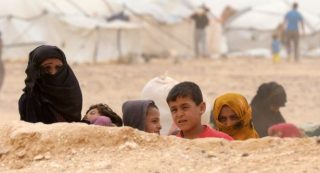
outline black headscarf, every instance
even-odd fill
[[[122,106],[123,118],[123,122],[125,126],[129,126],[140,130],[143,131],[145,130],[145,119],[147,114],[148,108],[151,105],[155,105],[155,103],[151,100],[132,100],[130,101],[126,101]]]
[[[24,92],[20,98],[19,105],[20,119],[29,122],[41,122],[45,123],[64,122],[75,122],[80,121],[82,105],[82,93],[77,79],[72,70],[67,63],[64,53],[57,46],[42,45],[30,52],[29,56],[28,65],[26,71],[27,77],[25,80],[25,85]],[[43,73],[40,68],[41,63],[50,58],[57,58],[62,61],[63,64],[56,74],[52,75]]]
[[[276,111],[276,112],[271,109],[273,107],[281,107],[285,106],[286,100],[286,93],[283,87],[277,83],[275,82],[268,82],[270,83],[265,83],[261,85],[258,89],[256,96],[253,99],[251,103],[252,110],[253,114],[253,123],[256,130],[260,136],[261,137],[267,136],[268,134],[268,128],[272,126],[273,125],[280,123],[284,123],[285,121],[280,111]]]

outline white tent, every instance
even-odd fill
[[[129,0],[61,0],[57,1],[51,0],[42,1],[38,0],[29,1],[19,0],[2,0],[0,4],[0,29],[2,33],[4,44],[3,59],[24,59],[33,48],[41,44],[53,44],[59,46],[64,50],[70,61],[79,62],[106,61],[116,59],[123,56],[159,55],[173,51],[179,56],[193,57],[193,23],[187,20],[197,7],[204,3],[210,8],[211,26],[207,29],[209,53],[221,53],[225,34],[230,52],[237,51],[246,51],[254,49],[269,49],[271,32],[279,22],[283,20],[284,13],[290,8],[291,0],[260,0],[256,1],[248,0],[174,0],[139,0],[135,1]],[[314,36],[319,30],[319,19],[320,13],[316,8],[315,1],[307,0],[300,0],[300,8],[307,21],[307,30],[308,36],[304,37],[305,50],[319,47],[318,36]],[[239,12],[223,28],[214,19],[219,17],[226,6],[231,6]],[[118,22],[108,23],[105,19],[113,14],[124,10],[130,17],[130,23]]]
[[[225,35],[228,47],[229,55],[231,54],[246,56],[250,55],[257,56],[255,55],[269,56],[270,52],[270,45],[272,33],[279,23],[284,21],[284,16],[287,11],[291,9],[293,2],[298,2],[299,6],[299,10],[302,14],[305,20],[306,35],[303,36],[301,45],[303,54],[307,55],[309,51],[315,49],[320,46],[320,38],[319,34],[320,26],[320,11],[318,10],[319,2],[312,0],[258,0],[254,1],[250,0],[214,0],[216,1],[208,0],[200,0],[196,1],[192,1],[194,5],[199,5],[204,4],[210,8],[213,15],[219,18],[226,7],[230,6],[238,12],[223,26],[223,31],[222,35]]]
[[[81,62],[88,61],[105,61],[113,59],[117,59],[121,56],[139,56],[142,54],[160,54],[167,53],[172,50],[182,56],[193,56],[193,23],[184,19],[187,19],[197,6],[193,6],[189,1],[183,0],[172,1],[166,0],[141,0],[137,1],[123,0],[84,0],[80,1],[70,0],[61,0],[57,1],[49,0],[44,1],[36,0],[32,1],[14,0],[5,0],[0,2],[0,29],[3,34],[4,46],[5,44],[3,59],[18,59],[25,58],[29,51],[41,44],[53,44],[61,47],[65,52],[71,61]],[[112,14],[123,10],[131,17],[131,23],[107,23],[105,19]],[[208,31],[209,52],[215,52],[219,49],[217,45],[216,34],[219,29],[213,22]],[[119,49],[119,41],[122,45]]]
[[[25,58],[33,48],[41,44],[52,44],[61,47],[67,55],[69,60],[75,62],[98,61],[104,61],[119,58],[119,42],[121,42],[121,55],[126,54],[139,55],[141,51],[141,44],[139,44],[139,35],[141,28],[138,24],[130,23],[122,23],[118,22],[108,23],[100,16],[92,17],[93,13],[80,11],[77,5],[69,3],[69,6],[65,4],[60,8],[59,3],[52,3],[49,1],[22,1],[24,0],[7,3],[3,7],[11,8],[9,4],[14,3],[21,7],[21,10],[12,8],[12,11],[2,12],[2,16],[0,19],[0,29],[3,34],[4,46],[3,59]],[[35,10],[23,10],[23,5],[28,7],[31,3]],[[121,30],[122,35],[120,39],[117,34]],[[29,11],[29,15],[22,12]],[[70,2],[68,1],[59,1],[61,6],[61,2]]]

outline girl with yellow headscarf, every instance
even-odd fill
[[[245,140],[251,138],[259,138],[258,134],[254,128],[252,122],[252,110],[245,97],[239,94],[235,93],[227,93],[217,98],[214,103],[213,108],[213,118],[216,129],[223,132],[228,134],[236,140]]]

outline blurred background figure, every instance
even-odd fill
[[[281,43],[277,35],[272,35],[272,41],[271,45],[272,59],[274,64],[275,62],[275,64],[280,62],[281,58],[280,55],[281,47]]]
[[[294,57],[295,61],[299,61],[299,22],[301,25],[302,33],[304,33],[304,25],[303,18],[301,14],[298,10],[298,3],[294,3],[291,10],[285,15],[285,25],[286,29],[285,32],[287,52],[288,60],[290,60],[292,55],[292,47],[294,52]]]
[[[282,123],[274,125],[270,127],[269,127],[268,131],[268,135],[271,136],[283,138],[290,137],[302,137],[304,136],[302,132],[293,124],[289,123]]]
[[[1,90],[4,78],[5,73],[4,70],[4,66],[2,60],[2,56],[3,44],[1,32],[0,33],[0,92]]]
[[[207,40],[206,29],[209,24],[209,19],[207,15],[209,9],[203,5],[200,7],[199,7],[195,13],[191,15],[191,19],[193,20],[195,24],[194,35],[194,49],[196,57],[206,57],[208,56],[207,51]]]
[[[273,125],[281,123],[285,123],[285,120],[282,115],[280,111],[280,107],[284,107],[287,100],[286,97],[286,93],[283,87],[277,83],[275,82],[270,82],[268,83],[263,83],[258,89],[257,93],[254,97],[251,103],[252,110],[253,114],[253,124],[260,137],[263,137],[268,136],[268,128],[272,126]]]

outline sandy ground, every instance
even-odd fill
[[[147,64],[139,63],[131,65],[108,63],[95,65],[91,64],[72,65],[82,89],[84,101],[82,113],[84,113],[90,105],[101,102],[109,104],[120,116],[122,103],[129,99],[136,99],[140,98],[142,89],[147,82],[154,77],[162,75],[167,72],[169,76],[178,81],[193,81],[199,84],[207,101],[208,109],[212,107],[213,100],[218,96],[228,92],[238,92],[244,95],[250,103],[258,88],[263,82],[275,81],[283,85],[287,93],[287,106],[281,109],[281,110],[287,121],[300,125],[311,123],[320,123],[320,68],[320,59],[303,59],[300,64],[283,62],[274,66],[269,59],[230,58],[228,59],[218,59],[214,60],[210,59],[189,60],[176,64],[171,60],[153,60]],[[22,92],[24,85],[26,62],[5,62],[6,75],[0,96],[0,111],[3,120],[18,120],[19,118],[17,102]]]
[[[19,118],[17,102],[22,92],[25,77],[24,73],[26,62],[5,62],[6,75],[0,98],[0,111],[2,119],[0,126],[0,172],[98,172],[150,172],[154,173],[169,172],[320,172],[320,138],[284,139],[266,138],[241,142],[229,142],[216,139],[186,140],[173,137],[159,136],[137,131],[127,127],[119,128],[109,128],[75,123],[71,124],[61,123],[52,125],[32,124],[17,121]],[[319,71],[320,59],[305,59],[299,63],[283,63],[274,65],[267,59],[230,58],[217,60],[201,59],[175,63],[171,60],[153,60],[147,64],[138,63],[130,65],[110,63],[94,65],[90,64],[72,65],[81,85],[84,99],[83,114],[91,104],[102,102],[109,104],[113,109],[121,115],[121,105],[125,100],[140,98],[141,90],[148,80],[167,72],[169,76],[179,81],[189,80],[199,83],[210,108],[214,98],[226,92],[238,92],[243,94],[250,102],[259,85],[264,82],[275,81],[283,85],[287,92],[288,98],[287,106],[281,109],[287,121],[300,125],[320,122],[320,75]]]
[[[72,173],[99,172],[140,172],[144,173],[187,172],[268,172],[276,173],[281,172],[313,172],[315,173],[320,171],[320,138],[306,138],[292,139],[266,138],[255,140],[249,140],[242,142],[236,141],[230,142],[220,139],[204,139],[188,140],[175,137],[159,136],[152,134],[147,134],[127,127],[117,128],[89,125],[76,123],[70,124],[60,123],[51,125],[35,124],[20,122],[12,122],[8,124],[0,123],[0,172],[10,173],[27,172],[68,172]]]

